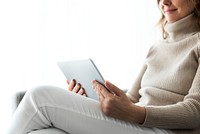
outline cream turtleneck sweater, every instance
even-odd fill
[[[151,127],[155,127],[169,129],[195,129],[200,128],[200,62],[200,27],[196,25],[192,14],[186,17],[174,23],[168,23],[165,28],[165,29],[169,35],[166,39],[161,40],[154,44],[149,51],[144,65],[132,88],[127,92],[128,97],[137,105],[144,106],[146,110],[146,118],[143,126]]]

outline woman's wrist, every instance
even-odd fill
[[[132,121],[133,123],[142,124],[144,123],[146,115],[146,111],[145,107],[138,106],[136,105],[132,105],[132,109],[131,107],[132,111]]]

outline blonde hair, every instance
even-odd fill
[[[195,9],[194,12],[194,16],[196,20],[196,22],[200,28],[200,0],[190,0],[190,2],[194,5]],[[164,15],[162,13],[162,16],[158,24],[161,26],[162,32],[162,36],[165,40],[167,38],[168,34],[165,30],[164,27],[165,26],[167,22]],[[161,0],[157,0],[158,6],[160,1]]]

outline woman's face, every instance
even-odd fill
[[[193,3],[189,0],[159,0],[159,7],[165,17],[167,21],[171,23],[179,20],[190,14],[194,11],[195,8]]]

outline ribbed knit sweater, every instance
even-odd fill
[[[167,129],[195,129],[200,128],[200,65],[200,28],[195,22],[192,14],[176,22],[166,24],[165,29],[169,36],[165,39],[161,40],[157,42],[151,47],[149,51],[144,65],[132,88],[127,92],[128,97],[137,105],[144,106],[146,110],[146,117],[143,126],[151,127],[155,127]]]

